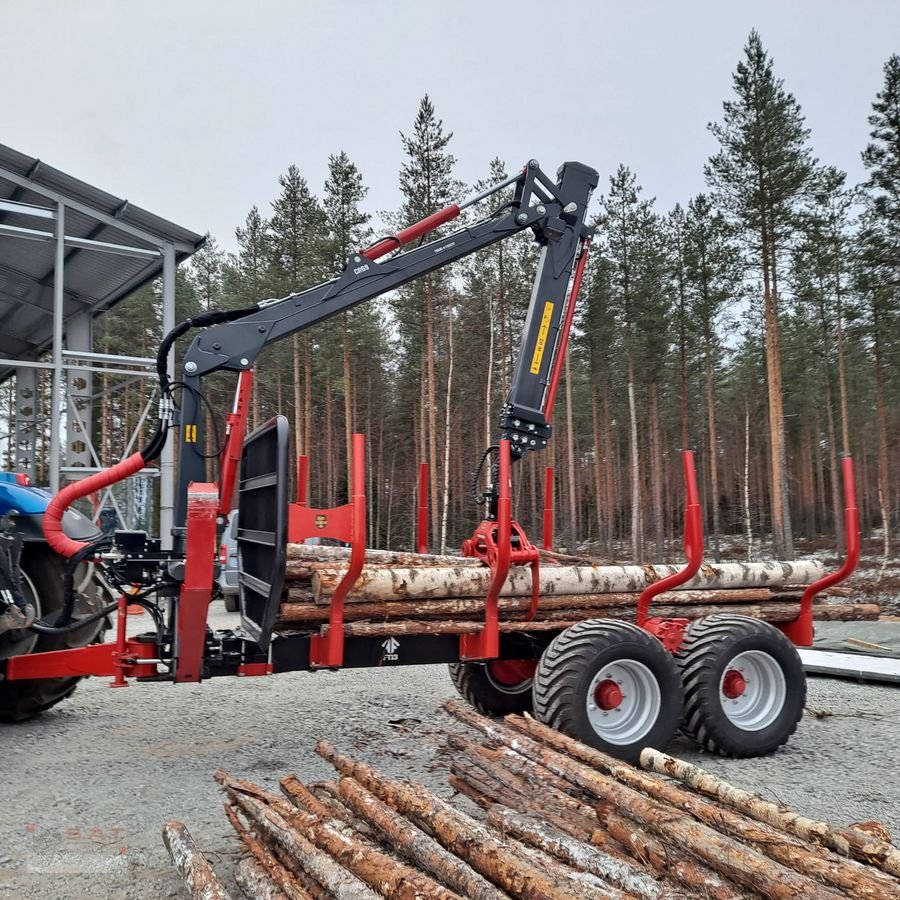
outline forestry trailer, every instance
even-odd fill
[[[665,747],[680,726],[710,751],[739,756],[766,754],[786,742],[804,708],[805,681],[794,645],[812,642],[812,599],[825,584],[820,580],[805,592],[799,617],[778,626],[739,615],[715,615],[694,621],[649,616],[651,597],[689,581],[700,569],[703,547],[700,511],[690,453],[685,454],[687,485],[685,546],[689,565],[648,587],[641,596],[635,623],[594,617],[588,608],[576,625],[547,619],[540,555],[511,515],[511,465],[546,444],[592,234],[585,217],[599,174],[583,164],[566,162],[553,180],[532,160],[513,176],[466,201],[449,206],[351,256],[339,277],[294,294],[236,310],[206,312],[180,323],[163,340],[156,359],[161,392],[158,428],[145,448],[107,470],[65,487],[53,498],[8,476],[0,486],[0,512],[6,515],[0,543],[0,720],[17,721],[39,713],[68,696],[81,676],[111,676],[114,688],[137,682],[195,682],[214,676],[263,676],[287,671],[447,663],[459,692],[482,711],[497,714],[532,709],[537,718],[593,745],[633,761],[643,746]],[[312,509],[307,502],[305,459],[301,458],[292,503],[288,424],[278,415],[245,438],[254,362],[265,347],[522,231],[530,231],[541,249],[510,390],[500,413],[498,444],[484,451],[491,482],[480,498],[487,512],[462,552],[481,561],[486,588],[467,620],[370,623],[368,630],[347,619],[345,603],[366,562],[365,443],[362,435],[354,436],[350,501],[334,509]],[[177,481],[171,550],[141,531],[101,534],[68,508],[74,501],[136,473],[158,457],[172,430],[177,439]],[[279,624],[289,546],[313,536],[347,542],[346,567],[316,625]],[[236,480],[239,494],[240,628],[213,632],[206,624],[219,573],[216,550],[226,527]],[[238,373],[234,406],[227,415],[217,483],[206,483],[204,377],[221,370]],[[426,244],[424,237],[475,204],[502,193],[500,205],[487,216]],[[500,594],[510,572],[528,573],[533,585],[517,617],[504,616]],[[144,606],[156,626],[146,634],[127,636],[127,606]],[[184,354],[177,380],[168,375],[174,342],[193,329],[200,329]],[[856,510],[848,509],[848,561],[826,583],[833,584],[852,571]],[[115,619],[116,639],[102,642],[109,619]]]

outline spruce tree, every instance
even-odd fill
[[[718,203],[742,232],[749,262],[761,273],[763,288],[764,324],[770,434],[772,522],[776,552],[790,559],[793,555],[793,539],[790,518],[782,375],[780,322],[780,262],[792,235],[797,205],[809,183],[815,163],[806,144],[809,136],[799,104],[774,74],[772,61],[764,49],[758,33],[753,30],[733,77],[734,99],[723,103],[723,121],[708,126],[721,145],[706,167],[706,175]]]

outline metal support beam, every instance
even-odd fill
[[[142,248],[68,235],[65,239],[65,245],[76,250],[90,250],[118,255],[141,258],[154,259],[158,258],[160,254],[158,250]],[[14,237],[45,242],[55,241],[56,237],[54,233],[24,227],[5,224],[0,224],[0,236],[4,235]]]
[[[91,372],[66,367],[66,434],[65,467],[85,467],[91,464],[88,448],[92,438],[90,431],[93,423],[91,398],[93,389]],[[90,351],[92,344],[92,325],[93,317],[90,312],[83,312],[70,318],[66,326],[66,346],[68,351]]]
[[[36,424],[38,411],[37,380],[37,368],[21,366],[16,369],[16,401],[15,406],[12,462],[15,470],[27,474],[32,480],[36,480]]]
[[[171,549],[173,545],[172,529],[174,524],[175,475],[174,442],[170,439],[161,453],[160,502],[160,536],[162,549]],[[172,243],[166,243],[163,248],[163,274],[162,327],[163,335],[168,334],[175,325],[175,271],[176,267],[175,248]],[[167,369],[169,378],[174,381],[175,377],[174,352],[169,355]]]
[[[56,240],[53,293],[54,298],[53,317],[52,362],[53,366],[50,411],[51,438],[50,443],[50,458],[48,462],[50,490],[55,494],[60,489],[61,439],[61,413],[60,406],[63,384],[63,364],[62,360],[64,313],[65,225],[65,206],[61,201],[57,206],[56,229]]]

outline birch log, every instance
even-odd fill
[[[805,840],[821,844],[844,856],[849,856],[879,867],[895,876],[900,877],[900,850],[875,836],[852,828],[833,828],[825,822],[808,819],[750,792],[734,787],[694,765],[648,748],[641,753],[641,763],[645,768],[675,778],[697,791],[745,814]]]
[[[364,567],[347,598],[349,602],[486,596],[492,574],[487,567]],[[641,566],[569,566],[543,567],[540,572],[540,596],[628,592],[638,592],[666,576],[680,570],[678,565]],[[703,566],[696,576],[682,587],[686,590],[708,590],[771,587],[790,583],[796,585],[810,584],[826,572],[822,562],[810,560],[793,562],[737,563]],[[313,574],[311,581],[316,602],[327,602],[343,575],[339,570],[322,570]],[[530,596],[532,588],[530,567],[513,567],[500,596]]]
[[[230,895],[221,884],[209,862],[197,846],[186,826],[182,822],[174,820],[167,823],[162,830],[163,840],[176,867],[189,893],[194,900],[230,900]]]

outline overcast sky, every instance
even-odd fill
[[[410,130],[420,96],[429,93],[452,138],[458,176],[470,182],[482,177],[495,154],[515,167],[534,156],[551,172],[565,159],[578,159],[601,171],[601,190],[620,161],[629,165],[663,210],[703,189],[702,165],[715,146],[705,127],[731,92],[731,76],[751,28],[757,27],[781,77],[803,106],[817,157],[862,179],[860,152],[867,140],[867,113],[882,81],[882,63],[900,49],[900,3],[885,0],[712,2],[463,1],[289,0],[150,0],[140,3],[117,0],[0,0],[0,41],[3,77],[0,141],[198,232],[210,231],[228,250],[235,247],[233,232],[254,203],[267,216],[279,174],[294,162],[319,193],[330,153],[345,149],[364,173],[370,210],[396,209],[401,202],[396,180],[403,153],[398,132]]]

